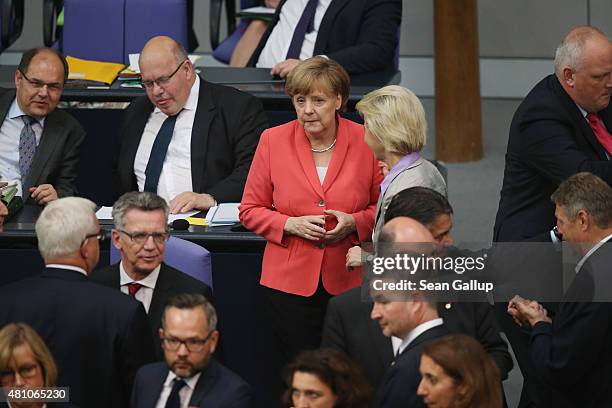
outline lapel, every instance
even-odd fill
[[[324,181],[322,188],[324,192],[327,192],[335,180],[339,173],[345,159],[347,155],[349,143],[349,135],[346,127],[344,124],[343,119],[337,116],[338,124],[338,128],[336,138],[336,143]]]
[[[169,299],[169,293],[173,287],[172,277],[168,276],[168,269],[166,265],[162,263],[151,301],[148,314],[151,322],[161,323],[161,316],[165,305],[165,301]],[[153,331],[158,328],[153,327]]]
[[[14,89],[10,90],[8,90],[2,93],[0,97],[0,118],[4,121],[12,103],[15,98],[16,93]]]
[[[322,200],[324,196],[323,188],[318,177],[311,151],[311,147],[303,128],[297,120],[295,122],[294,140],[295,150],[297,152],[298,160],[307,179],[313,189]]]
[[[330,36],[329,34],[332,28],[336,16],[342,8],[349,4],[349,0],[332,0],[321,22],[318,32],[313,52],[314,55],[324,54],[324,51],[327,47]]]
[[[151,376],[151,382],[148,384],[146,384],[147,390],[142,393],[143,400],[141,404],[137,405],[140,407],[155,407],[158,399],[163,389],[164,383],[168,375],[169,371],[165,363],[158,363],[162,368],[158,373],[159,375]]]
[[[209,363],[207,367],[202,371],[197,383],[192,394],[192,396],[188,406],[193,406],[200,407],[205,397],[213,386],[218,383],[217,378],[219,375],[219,367],[217,362],[212,358]]]
[[[600,160],[607,160],[605,150],[596,138],[595,134],[580,110],[576,104],[564,90],[556,76],[553,74],[551,79],[554,90],[560,97],[570,115],[573,122],[578,123],[581,130],[582,135],[591,146],[596,153]]]
[[[408,351],[414,348],[420,344],[428,341],[442,336],[449,333],[446,327],[443,323],[442,325],[434,327],[422,333],[416,338],[402,351],[398,357],[399,358],[407,354]]]
[[[25,192],[30,187],[38,184],[42,172],[50,158],[54,155],[55,150],[59,148],[63,141],[61,139],[65,138],[66,133],[60,130],[63,128],[52,111],[45,119],[42,135],[30,169],[24,186],[23,187]]]
[[[120,268],[119,270],[120,261],[111,267],[110,273],[102,274],[98,273],[98,278],[103,281],[110,287],[116,288],[120,289]]]
[[[194,193],[203,191],[204,177],[203,177],[206,166],[206,157],[208,153],[213,154],[215,152],[209,152],[207,148],[212,122],[214,121],[216,113],[216,108],[211,88],[212,84],[204,80],[200,76],[200,85],[198,102],[192,130],[191,141],[191,166],[193,189]]]
[[[138,148],[146,125],[155,107],[150,101],[145,95],[142,104],[144,105],[128,119],[132,122],[129,125],[129,130],[126,135],[124,145],[122,145],[122,149],[127,156],[124,160],[120,160],[119,163],[124,163],[123,169],[120,173],[123,181],[126,185],[125,187],[126,191],[139,189],[138,188],[134,171],[134,164]]]

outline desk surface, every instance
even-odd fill
[[[253,95],[270,103],[287,105],[288,97],[284,94],[284,80],[274,80],[269,73],[269,69],[263,68],[208,67],[195,67],[201,70],[203,78],[214,83],[228,85]],[[103,102],[129,102],[134,98],[145,94],[144,89],[122,88],[119,81],[115,81],[108,89],[66,88],[62,95],[62,101]],[[373,90],[389,84],[399,84],[402,74],[394,68],[388,70],[367,74],[352,76],[349,103],[351,107],[366,94]],[[0,87],[14,88],[14,74],[17,66],[0,65]]]

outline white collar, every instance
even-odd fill
[[[119,266],[120,276],[120,286],[123,286],[133,282],[136,282],[147,288],[155,289],[156,283],[158,279],[159,273],[161,268],[161,264],[156,267],[151,273],[141,280],[137,281],[133,280],[126,272],[123,265],[123,261],[121,261]]]
[[[442,318],[436,318],[420,324],[411,331],[408,334],[402,341],[398,350],[398,355],[402,353],[410,344],[412,342],[419,336],[425,332],[433,328],[441,325],[444,323]]]
[[[197,383],[201,374],[201,371],[191,377],[187,378],[181,378],[191,390],[194,390]],[[171,370],[169,370],[169,372],[165,382],[164,383],[165,386],[171,387],[173,382],[175,378],[178,378],[175,373]]]
[[[195,79],[194,83],[191,88],[189,96],[182,110],[196,110],[198,102],[199,96],[200,84],[200,80],[199,75],[195,74]],[[153,113],[161,113],[161,110],[156,106]]]
[[[612,239],[612,234],[609,235],[605,237],[590,249],[580,260],[577,264],[575,268],[575,272],[578,273],[581,269],[584,264],[590,256],[602,246],[609,240]]]
[[[73,265],[57,264],[48,264],[47,263],[46,268],[50,268],[63,269],[76,271],[81,273],[86,276],[88,275],[86,271],[82,268]]]
[[[24,112],[23,112],[18,103],[17,99],[15,98],[11,104],[11,105],[8,112],[8,118],[11,119],[17,119],[22,116],[26,115],[29,116],[34,117],[41,126],[44,126],[44,123],[45,117],[28,115]]]

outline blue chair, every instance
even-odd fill
[[[164,262],[170,266],[208,285],[212,291],[213,287],[211,257],[210,252],[204,248],[192,242],[186,240],[171,236],[165,245]],[[118,249],[111,243],[110,246],[110,263],[113,264],[121,261],[121,255]]]
[[[235,2],[231,0],[225,1],[227,22],[227,33],[231,33],[224,40],[220,42],[220,25],[221,11],[223,0],[211,0],[210,5],[210,38],[213,57],[219,61],[224,63],[229,64],[233,51],[250,22],[250,19],[242,19],[236,28],[236,17]],[[242,9],[261,5],[260,0],[241,0],[240,5]]]
[[[24,0],[2,0],[0,3],[0,53],[9,47],[18,39],[22,32],[24,17]]]

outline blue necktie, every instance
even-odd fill
[[[167,117],[163,123],[157,135],[152,148],[145,172],[145,180],[144,191],[156,193],[161,173],[167,152],[168,147],[172,138],[177,116],[179,114]]]
[[[286,59],[299,59],[301,53],[301,49],[305,38],[306,33],[313,30],[314,18],[318,0],[308,0],[301,17],[296,26],[287,54]]]
[[[21,118],[24,124],[20,134],[19,145],[19,167],[22,186],[24,186],[36,152],[36,136],[32,126],[37,120],[30,116],[24,114]],[[25,192],[23,192],[24,196]]]
[[[181,404],[179,392],[186,384],[185,381],[177,377],[174,379],[174,383],[171,391],[165,406],[165,408],[180,408]]]

